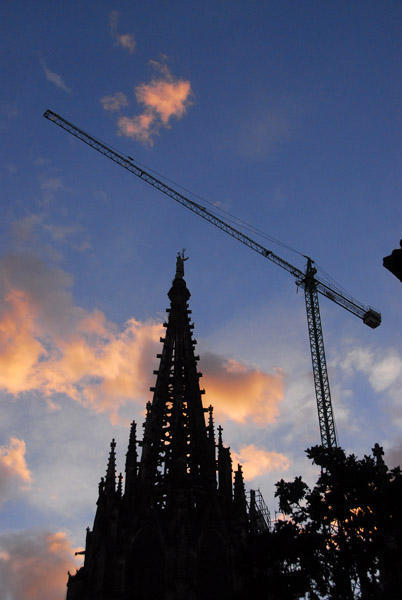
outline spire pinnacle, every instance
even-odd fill
[[[218,429],[218,446],[219,448],[223,447],[223,443],[222,436],[223,429],[219,424]]]
[[[108,464],[105,482],[105,490],[107,494],[109,492],[114,493],[116,488],[116,458],[115,453],[116,443],[114,437],[110,445],[111,450],[110,451]]]
[[[126,454],[126,466],[125,470],[126,474],[125,481],[125,492],[129,494],[129,495],[133,493],[136,479],[137,475],[137,469],[138,459],[137,448],[136,427],[136,423],[134,420],[131,425],[130,433],[128,450]]]
[[[208,430],[209,438],[213,444],[214,448],[215,446],[215,430],[214,425],[213,410],[213,406],[211,404],[207,409],[209,414],[208,423]]]

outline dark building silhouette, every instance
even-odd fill
[[[115,440],[111,445],[106,477],[101,479],[93,530],[87,529],[84,565],[67,580],[67,600],[228,600],[245,597],[244,592],[252,575],[245,561],[252,537],[268,528],[269,520],[268,512],[258,492],[251,492],[250,501],[246,496],[241,466],[237,467],[233,477],[230,449],[223,445],[221,427],[215,432],[212,406],[203,408],[197,363],[199,359],[195,354],[188,302],[190,295],[184,280],[184,253],[177,257],[176,275],[169,293],[170,303],[162,352],[156,356],[160,359],[152,401],[147,403],[143,439],[137,439],[136,423],[132,423],[125,467],[124,490],[122,474],[116,480],[115,463]]]
[[[390,255],[383,258],[383,266],[402,282],[402,240],[400,240],[400,249],[394,249]]]

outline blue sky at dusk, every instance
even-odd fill
[[[68,570],[80,564],[73,551],[84,547],[86,526],[92,526],[99,481],[105,473],[111,438],[116,438],[119,470],[123,470],[131,419],[141,423],[154,379],[159,343],[177,252],[186,247],[185,277],[189,290],[206,404],[212,404],[236,463],[243,462],[247,488],[260,488],[274,518],[274,483],[300,474],[311,483],[316,473],[305,457],[304,449],[320,442],[303,293],[290,274],[199,218],[42,117],[47,108],[129,156],[226,220],[236,217],[250,225],[244,232],[303,271],[308,255],[315,261],[319,275],[382,313],[383,324],[373,331],[344,309],[323,298],[320,306],[339,445],[358,455],[369,454],[375,442],[383,444],[389,466],[402,463],[402,407],[401,283],[382,267],[382,259],[398,246],[402,233],[400,155],[400,1],[257,1],[33,2],[4,0],[1,4],[0,189],[0,597],[9,600],[63,600]]]

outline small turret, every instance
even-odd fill
[[[218,428],[219,437],[218,442],[218,474],[219,486],[218,488],[220,497],[224,506],[229,506],[232,500],[232,461],[230,453],[230,448],[223,447],[222,434],[223,429],[220,425]]]
[[[115,453],[116,443],[114,437],[110,445],[111,450],[110,451],[107,470],[105,482],[105,493],[110,495],[115,493],[116,489],[116,458]]]
[[[235,472],[234,485],[234,502],[236,509],[240,512],[245,511],[247,504],[245,488],[242,467],[239,463],[238,467]]]
[[[126,454],[125,475],[125,494],[130,497],[134,492],[137,475],[138,456],[137,449],[136,427],[136,423],[134,420],[131,425],[130,433],[128,450]]]
[[[121,498],[122,494],[122,484],[123,476],[121,472],[118,477],[117,494],[118,498]]]

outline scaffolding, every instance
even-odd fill
[[[255,490],[251,489],[247,495],[248,515],[249,513],[251,531],[256,534],[260,534],[271,529],[271,519],[270,512],[259,489]]]

